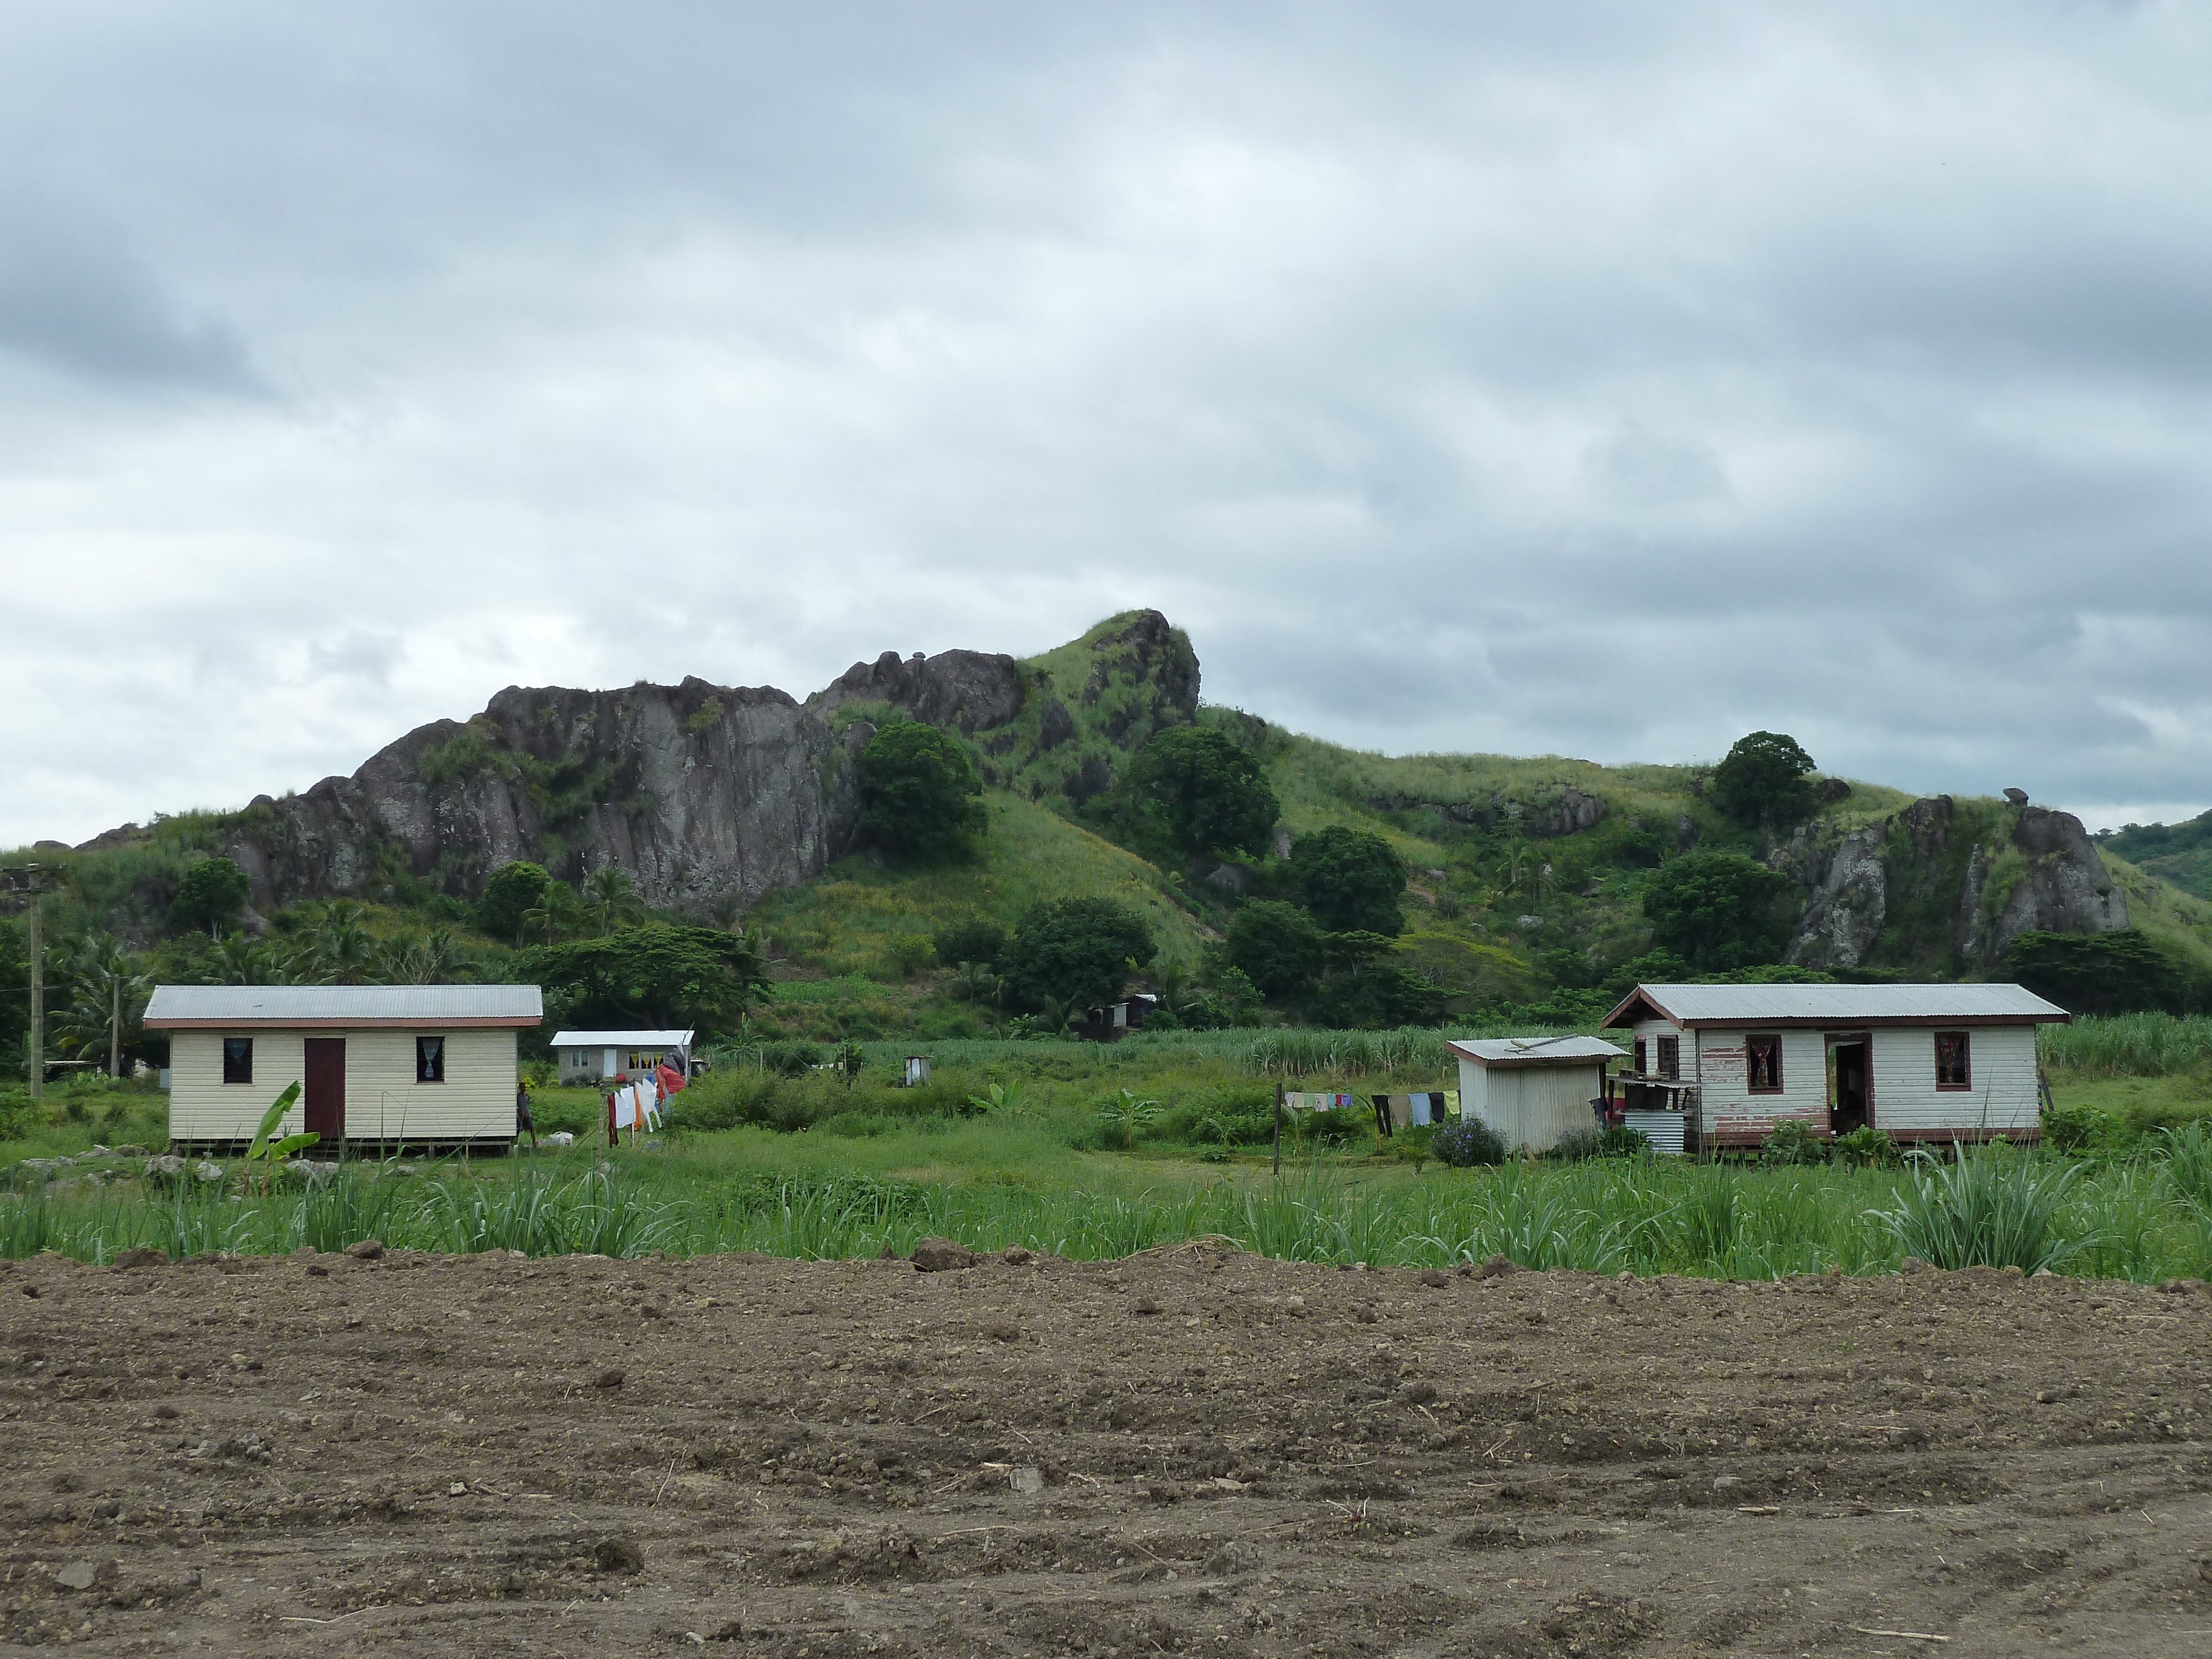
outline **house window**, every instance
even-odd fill
[[[1633,1042],[1633,1071],[1639,1075],[1648,1074],[1648,1041],[1639,1036]]]
[[[1745,1041],[1749,1092],[1755,1094],[1777,1094],[1784,1091],[1781,1041],[1778,1035],[1773,1034],[1749,1035]]]
[[[1672,1080],[1679,1079],[1680,1075],[1680,1038],[1674,1036],[1662,1036],[1656,1039],[1658,1074],[1662,1078]]]
[[[445,1079],[445,1038],[441,1036],[418,1036],[416,1040],[416,1082],[421,1083],[442,1083]]]
[[[226,1084],[252,1084],[252,1040],[249,1038],[227,1038],[222,1040],[222,1081]]]
[[[1938,1090],[1963,1091],[1970,1089],[1970,1052],[1969,1034],[1963,1030],[1935,1032],[1936,1085]]]

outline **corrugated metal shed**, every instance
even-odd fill
[[[680,1048],[687,1050],[693,1045],[696,1031],[691,1030],[629,1030],[562,1031],[552,1036],[549,1046],[554,1048]]]
[[[1456,1054],[1485,1066],[1571,1065],[1587,1066],[1596,1061],[1626,1059],[1626,1055],[1617,1047],[1595,1037],[1574,1036],[1448,1041],[1446,1047]]]
[[[1638,1018],[1660,1018],[1686,1028],[1803,1025],[1831,1028],[1888,1024],[2025,1024],[2070,1021],[2068,1012],[2015,984],[1824,985],[1651,984],[1636,987],[1607,1019],[1607,1027],[1632,1025]]]
[[[398,986],[161,986],[149,1000],[143,1024],[152,1029],[282,1027],[347,1027],[526,1026],[538,1024],[544,1017],[541,989],[536,985],[405,985]]]

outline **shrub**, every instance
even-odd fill
[[[204,927],[212,935],[220,935],[236,921],[250,896],[251,884],[244,872],[228,858],[211,857],[198,860],[185,869],[170,908],[172,920],[185,927]]]
[[[475,922],[480,931],[499,939],[517,942],[522,934],[525,915],[539,906],[551,879],[545,869],[536,863],[515,860],[504,866],[487,881],[483,895],[474,907]]]
[[[1231,922],[1225,939],[1228,960],[1263,996],[1275,1000],[1301,995],[1316,984],[1324,962],[1323,933],[1306,910],[1282,902],[1261,900],[1242,906]]]
[[[2046,1110],[2041,1115],[2041,1134],[2044,1144],[2060,1152],[2080,1154],[2116,1139],[2120,1131],[2120,1122],[2112,1115],[2088,1107],[2070,1107]]]
[[[931,941],[919,934],[902,933],[892,936],[886,945],[886,955],[892,968],[900,978],[910,980],[927,967],[933,953]]]
[[[1064,898],[1041,902],[1026,914],[1015,937],[1005,950],[1004,975],[1008,989],[1023,1006],[1072,1005],[1078,1010],[1117,1000],[1133,968],[1140,969],[1153,959],[1155,947],[1149,927],[1139,912],[1116,901],[1104,898]]]
[[[1596,1158],[1637,1158],[1650,1152],[1650,1140],[1640,1132],[1625,1126],[1611,1126],[1601,1130],[1595,1127],[1570,1131],[1541,1155],[1553,1161],[1572,1162]]]
[[[1501,1137],[1482,1120],[1472,1116],[1438,1127],[1429,1143],[1429,1155],[1440,1163],[1456,1168],[1502,1164],[1509,1152]]]
[[[1257,760],[1219,730],[1185,725],[1167,728],[1149,738],[1128,763],[1117,793],[1155,838],[1189,858],[1222,852],[1261,852],[1279,812],[1279,803]]]
[[[1884,1132],[1867,1125],[1835,1138],[1828,1145],[1832,1161],[1848,1167],[1894,1168],[1901,1163],[1902,1155],[1895,1142]]]
[[[983,917],[970,917],[934,933],[931,940],[938,963],[945,968],[956,968],[964,963],[995,966],[1000,962],[1008,935],[1005,927],[997,921]]]
[[[1771,1133],[1760,1144],[1760,1163],[1769,1167],[1817,1166],[1829,1162],[1829,1146],[1801,1119],[1785,1119],[1778,1122]]]

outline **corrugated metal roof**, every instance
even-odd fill
[[[538,985],[463,985],[331,986],[161,986],[154,990],[143,1022],[156,1028],[174,1023],[222,1022],[238,1024],[305,1025],[370,1022],[382,1024],[460,1021],[521,1024],[536,1024],[543,1017],[542,994]]]
[[[562,1031],[551,1037],[550,1048],[691,1048],[696,1034],[694,1030],[635,1030],[580,1031]]]
[[[1799,1023],[1843,1025],[1873,1023],[2008,1022],[2066,1021],[2068,1012],[2015,984],[1777,985],[1691,984],[1639,985],[1607,1018],[1607,1026],[1629,1023],[1639,998],[1679,1024],[1700,1026]]]
[[[1480,1063],[1536,1065],[1554,1063],[1586,1065],[1594,1060],[1626,1059],[1620,1048],[1593,1036],[1564,1036],[1449,1041],[1447,1047]]]

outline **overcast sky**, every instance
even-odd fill
[[[1211,697],[1348,744],[1659,761],[1713,760],[1748,728],[1793,732],[1826,769],[1924,792],[2021,788],[2100,823],[2190,815],[2212,803],[2212,10],[2163,3],[1131,5],[264,3],[9,0],[0,37],[0,846],[308,786],[430,718],[467,716],[501,686],[702,678],[805,693],[881,650],[1043,649],[1118,609],[1155,605],[1191,632]]]

